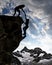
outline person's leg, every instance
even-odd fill
[[[22,8],[22,10],[25,15],[25,20],[26,18],[26,14],[24,10]]]
[[[18,17],[20,14],[20,10],[16,10],[18,11]]]
[[[17,11],[18,13],[18,17],[20,14],[20,10],[15,10],[15,11],[13,15],[14,17]]]
[[[15,16],[16,12],[16,10],[14,10],[14,12],[13,16]]]

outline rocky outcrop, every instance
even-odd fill
[[[0,15],[0,24],[1,22],[0,27],[0,64],[5,65],[6,64],[10,64],[13,56],[12,57],[12,53],[19,45],[21,40],[25,38],[26,36],[26,34],[25,32],[24,36],[23,38],[22,33],[21,26],[24,22],[22,18],[23,17],[17,16],[12,16]],[[24,27],[25,31],[26,32],[26,28],[27,30],[28,26],[29,25],[25,23],[25,26],[26,24],[27,26],[26,25],[25,28]],[[28,22],[30,21],[27,21],[28,19],[25,20]]]

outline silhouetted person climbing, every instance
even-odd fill
[[[22,9],[26,6],[22,4],[23,5],[16,6],[14,9],[14,15],[13,15],[14,17],[17,11],[19,13],[18,16],[20,15],[20,11],[21,9],[24,13],[26,17],[25,11]]]
[[[25,25],[27,25],[23,28],[24,32],[24,35],[23,33],[25,39],[26,35],[26,31],[28,27],[29,21],[29,19],[26,19]]]

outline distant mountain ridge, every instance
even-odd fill
[[[30,50],[25,46],[21,51],[21,52],[25,51],[28,52]]]
[[[20,51],[16,52],[16,53],[15,57],[16,55],[18,57],[21,62],[35,62],[37,63],[41,61],[42,60],[43,62],[44,59],[48,60],[52,59],[52,54],[50,53],[48,53],[42,50],[41,48],[37,47],[33,49],[29,49],[26,47],[25,47]],[[22,55],[20,56],[22,58],[19,58],[19,56],[17,54]],[[24,60],[25,61],[23,61],[23,60]]]

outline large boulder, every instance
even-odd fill
[[[0,15],[0,22],[1,24],[0,24],[0,64],[2,63],[3,65],[6,65],[7,62],[9,64],[11,63],[12,53],[19,46],[20,42],[23,39],[26,37],[26,34],[24,34],[25,37],[22,36],[22,29],[21,29],[21,25],[25,22],[23,20],[22,17],[19,16],[6,16],[6,15]],[[28,28],[27,26],[25,27],[26,28],[25,30],[26,33],[26,30]],[[3,60],[6,59],[7,61]],[[10,58],[8,59],[8,58]],[[27,25],[28,25],[28,24]],[[9,59],[10,59],[10,60]]]

